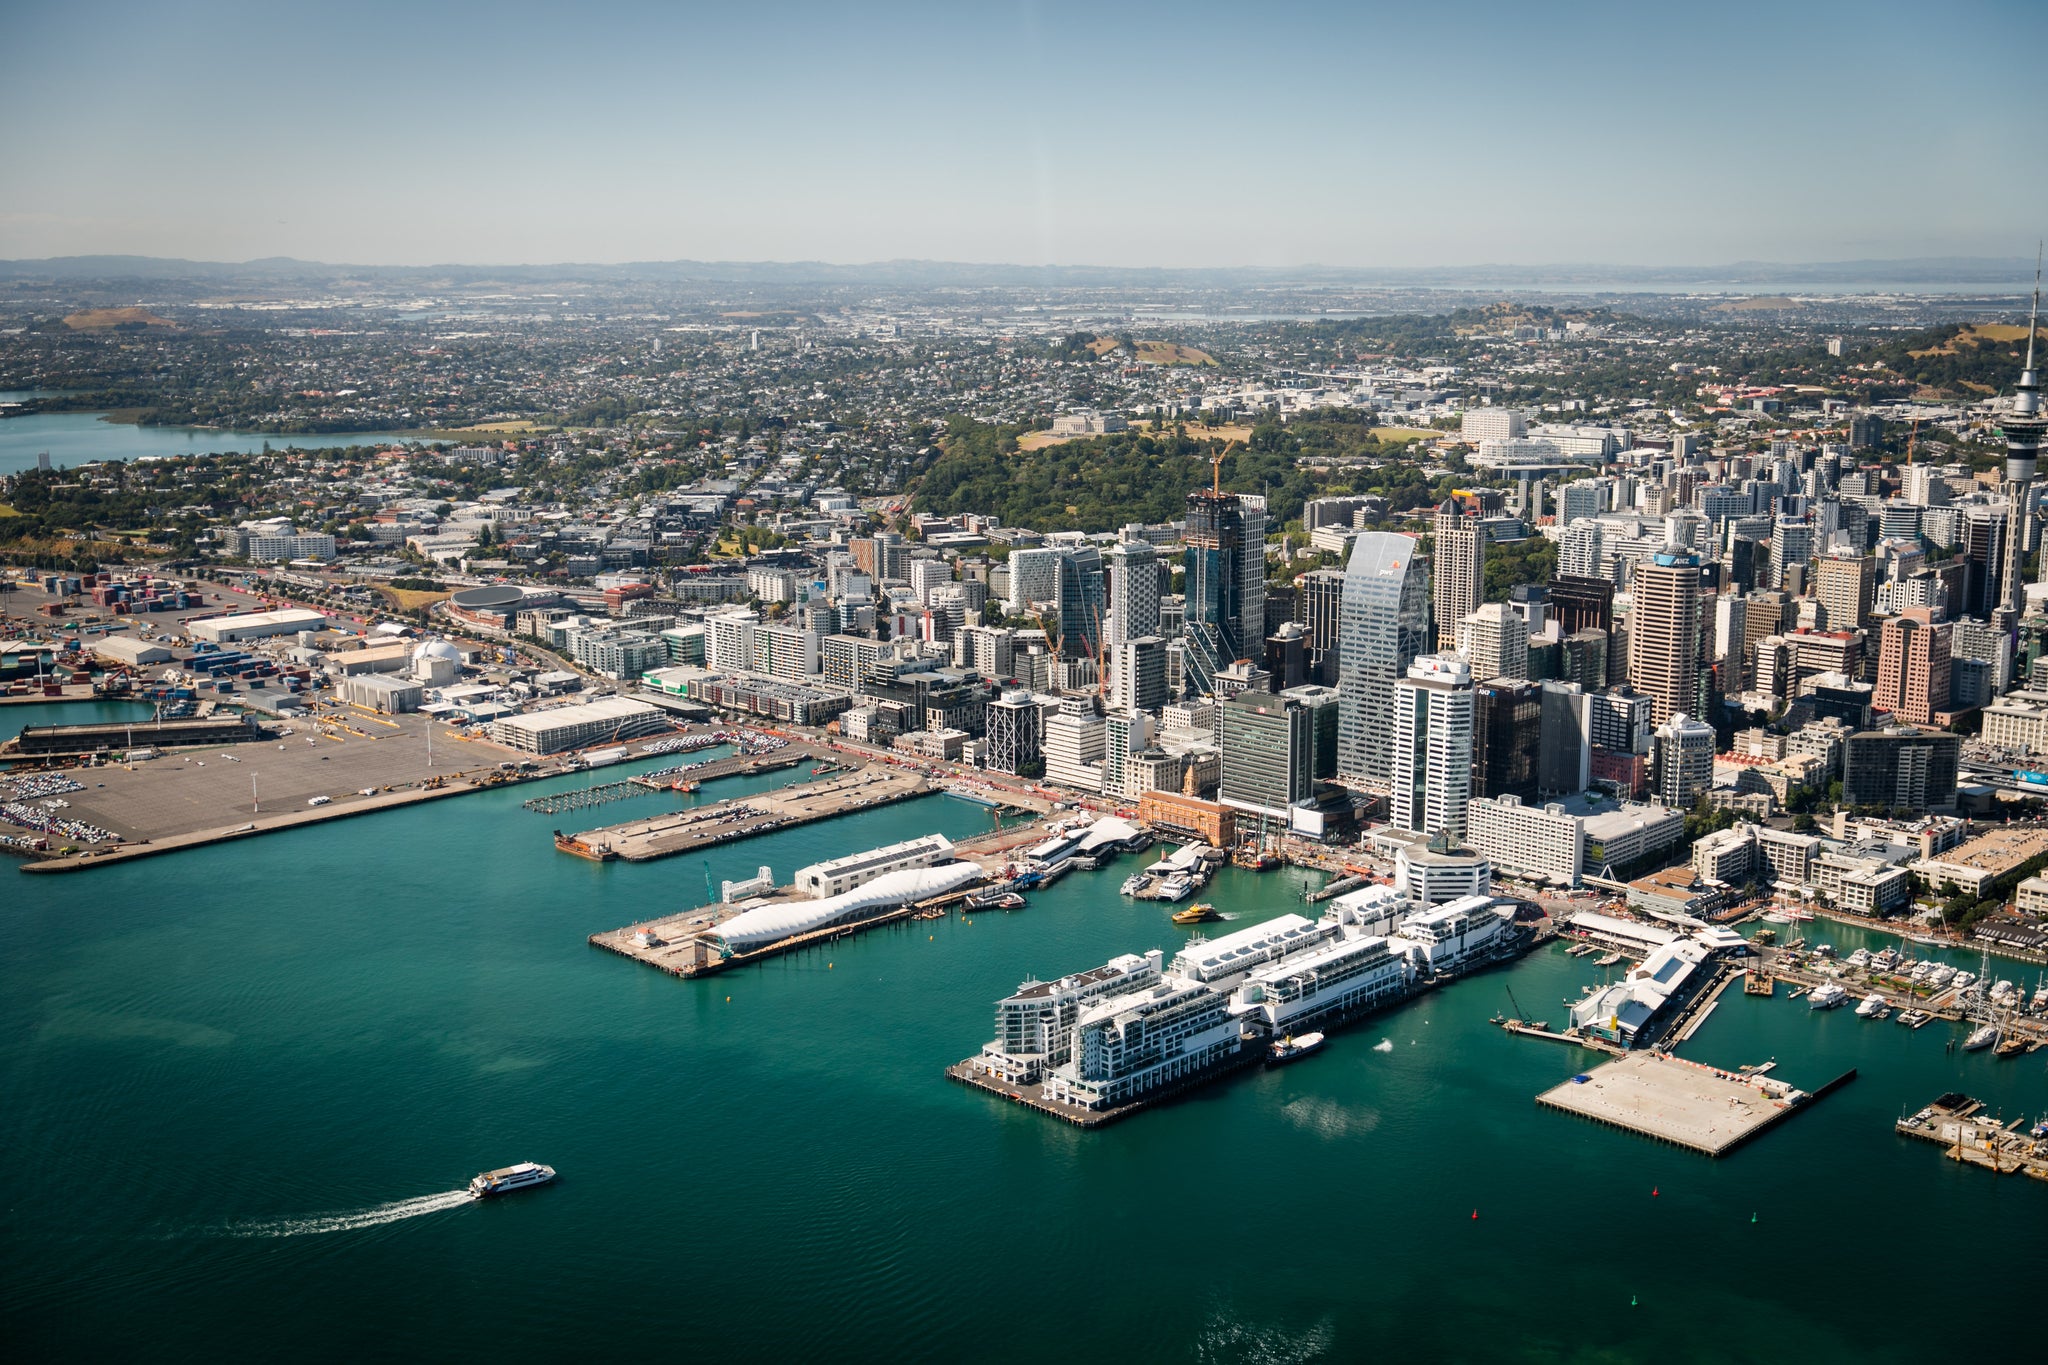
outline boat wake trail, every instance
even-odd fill
[[[241,1237],[286,1237],[350,1231],[382,1225],[451,1209],[472,1203],[472,1197],[465,1188],[397,1201],[366,1209],[238,1224],[227,1229],[231,1235]]]

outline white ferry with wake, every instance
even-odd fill
[[[554,1168],[542,1164],[526,1162],[478,1174],[469,1184],[469,1193],[473,1198],[480,1199],[511,1193],[545,1184],[554,1180],[557,1174]]]

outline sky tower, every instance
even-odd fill
[[[2047,423],[2042,416],[2035,353],[2040,285],[2039,262],[2030,315],[2027,352],[2012,411],[2000,425],[2008,447],[2005,479],[2009,510],[2005,552],[2006,561],[1999,624],[2008,630],[2016,626],[2026,604],[2021,574],[2027,536],[2024,518],[2028,493],[2036,473],[2039,453]]]

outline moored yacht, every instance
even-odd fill
[[[551,1167],[536,1163],[524,1162],[507,1167],[481,1173],[472,1179],[469,1186],[471,1197],[479,1199],[511,1193],[545,1184],[556,1178],[556,1171]]]
[[[1981,1050],[1994,1044],[2000,1039],[2000,1028],[1995,1024],[1986,1024],[1972,1032],[1963,1044],[1964,1049],[1970,1051]]]
[[[1861,1019],[1874,1017],[1887,1008],[1888,1003],[1881,993],[1873,991],[1857,1006],[1856,1013]]]
[[[1839,1006],[1847,1000],[1847,991],[1838,983],[1829,981],[1814,989],[1809,998],[1809,1010],[1828,1010]]]

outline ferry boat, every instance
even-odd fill
[[[557,1178],[553,1167],[525,1161],[508,1167],[477,1174],[469,1184],[469,1193],[474,1198],[479,1199],[507,1194],[545,1184]]]
[[[1856,1013],[1859,1018],[1872,1018],[1887,1008],[1888,1003],[1881,993],[1873,991],[1857,1006]]]
[[[2001,1031],[1996,1024],[1986,1024],[1972,1032],[1962,1045],[1966,1051],[1977,1051],[1991,1046],[1999,1041]]]
[[[1192,925],[1222,919],[1211,903],[1197,903],[1187,908],[1174,912],[1171,916],[1171,921],[1177,925]]]
[[[1267,1066],[1277,1066],[1298,1060],[1320,1049],[1326,1040],[1322,1032],[1309,1032],[1298,1036],[1290,1034],[1269,1045]]]
[[[1178,901],[1186,898],[1194,892],[1195,884],[1192,878],[1183,874],[1177,874],[1168,877],[1159,882],[1154,893],[1158,898],[1170,901]]]
[[[1809,997],[1809,1010],[1828,1010],[1839,1006],[1847,1000],[1847,991],[1838,983],[1829,981],[1814,989]]]

